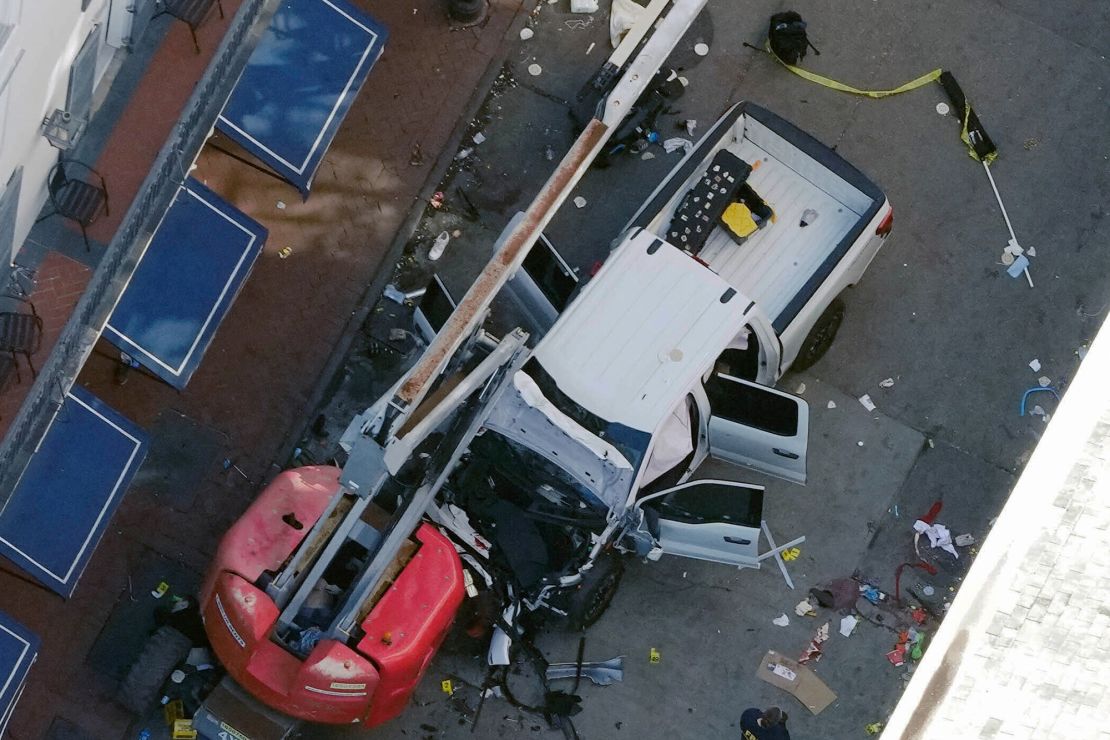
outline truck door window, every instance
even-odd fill
[[[759,528],[762,509],[762,491],[747,491],[711,482],[696,482],[686,487],[647,503],[646,506],[655,509],[661,518],[693,524],[701,524],[718,522]]]
[[[792,399],[759,387],[753,387],[721,377],[720,373],[714,373],[704,385],[713,415],[784,437],[792,437],[798,432],[798,406]]]

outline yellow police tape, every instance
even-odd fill
[[[862,90],[814,73],[793,65],[786,63],[771,50],[769,41],[764,48],[771,56],[795,74],[807,80],[838,91],[875,98],[881,98],[909,91],[935,81],[942,75],[942,69],[936,69],[898,87],[890,90]]]

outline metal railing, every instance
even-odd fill
[[[0,445],[0,508],[6,505],[31,456],[41,440],[50,421],[92,351],[145,246],[215,124],[215,120],[238,79],[246,61],[281,0],[243,0],[220,45],[149,172],[49,356]]]

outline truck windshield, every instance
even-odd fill
[[[524,366],[523,370],[538,386],[547,400],[562,412],[588,431],[612,445],[621,453],[634,469],[638,469],[643,459],[650,440],[650,434],[615,422],[609,422],[584,408],[560,390],[553,379],[533,356]]]

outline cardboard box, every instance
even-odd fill
[[[811,669],[772,650],[767,652],[761,661],[756,673],[756,677],[788,692],[800,701],[815,716],[836,700],[837,696]]]

